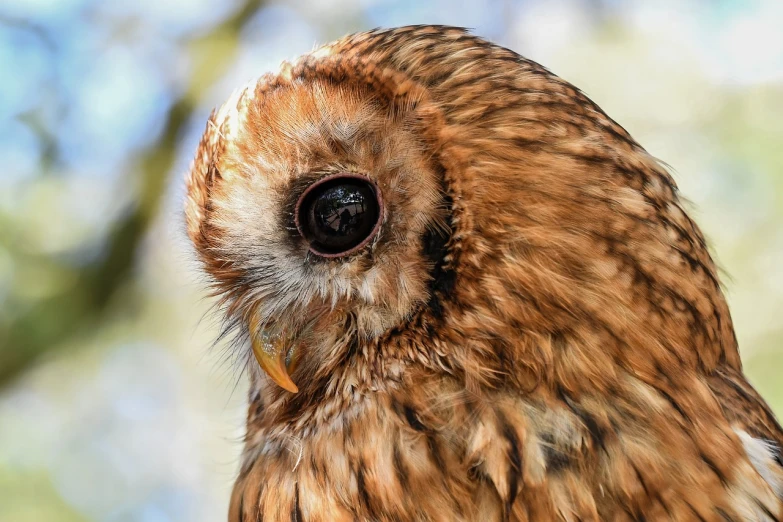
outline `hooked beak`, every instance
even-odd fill
[[[290,337],[284,334],[273,336],[268,336],[258,330],[257,315],[253,314],[250,321],[250,330],[252,350],[259,365],[275,383],[284,389],[292,393],[298,393],[298,388],[291,378],[286,363],[286,356],[291,348],[293,341]]]

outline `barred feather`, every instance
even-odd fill
[[[453,27],[417,26],[355,34],[321,48],[239,90],[210,119],[189,176],[186,212],[189,233],[232,323],[244,329],[248,315],[259,312],[267,323],[301,332],[300,360],[292,376],[301,391],[292,396],[253,368],[245,452],[230,507],[230,521],[373,521],[780,520],[783,515],[783,431],[766,405],[743,376],[730,314],[702,233],[686,213],[668,171],[579,90],[535,63]],[[386,210],[378,237],[348,259],[314,259],[291,223],[295,194],[326,173],[346,170],[370,176],[382,191]]]

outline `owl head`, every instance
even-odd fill
[[[327,45],[238,90],[209,120],[187,179],[186,221],[188,233],[224,305],[230,325],[246,335],[256,361],[285,390],[325,393],[360,386],[382,387],[411,376],[410,368],[451,373],[470,387],[610,387],[617,367],[652,377],[668,366],[708,367],[725,360],[738,364],[730,318],[702,235],[683,211],[670,175],[630,135],[576,88],[535,63],[456,28],[420,26],[358,34]]]

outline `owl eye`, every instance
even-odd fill
[[[306,189],[297,202],[295,213],[296,226],[300,234],[309,243],[311,252],[323,257],[341,257],[355,252],[367,244],[377,233],[382,212],[382,201],[380,193],[374,183],[364,177],[353,174],[344,173],[331,176],[318,181]]]

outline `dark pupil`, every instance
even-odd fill
[[[307,230],[311,236],[311,244],[317,250],[331,255],[347,251],[362,243],[372,232],[378,218],[378,205],[372,186],[359,180],[337,179],[335,184],[325,184],[322,189],[313,192],[305,203],[307,215]]]

